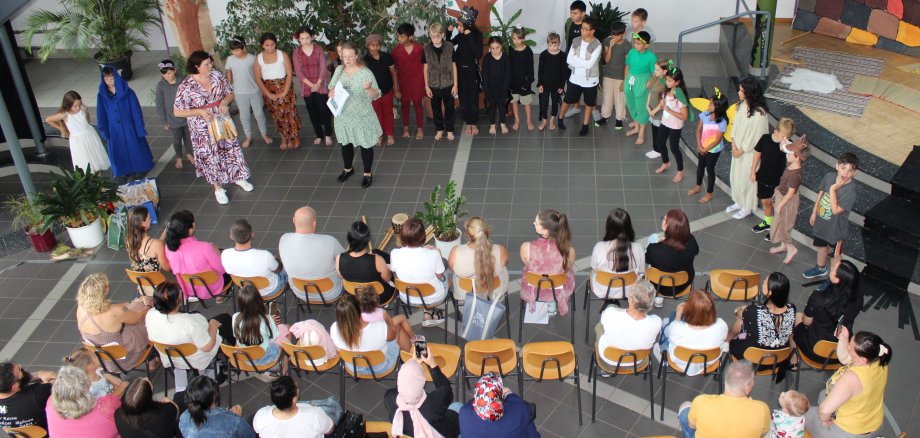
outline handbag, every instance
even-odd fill
[[[498,325],[504,316],[507,309],[503,302],[501,302],[505,295],[500,294],[492,299],[491,302],[478,297],[476,293],[475,279],[473,282],[473,292],[465,294],[465,306],[467,310],[463,315],[463,328],[460,336],[467,340],[482,340],[494,338]]]
[[[109,216],[109,221],[107,233],[107,245],[109,249],[117,250],[124,249],[126,237],[127,212],[124,207],[119,207],[114,213]]]
[[[336,425],[333,435],[334,438],[366,438],[366,426],[363,414],[360,414],[350,410],[347,410],[341,417]]]

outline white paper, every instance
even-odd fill
[[[339,117],[350,94],[344,87],[341,81],[336,83],[334,90],[334,97],[330,97],[327,101],[327,105],[334,117]]]

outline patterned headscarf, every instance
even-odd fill
[[[501,377],[490,372],[480,378],[475,387],[473,403],[473,408],[477,414],[482,420],[489,421],[497,421],[504,415],[503,396],[503,383]]]

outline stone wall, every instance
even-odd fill
[[[871,46],[920,58],[920,0],[799,0],[792,28],[843,39],[851,43]]]

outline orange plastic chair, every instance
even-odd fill
[[[772,381],[776,381],[779,370],[789,362],[793,353],[793,349],[791,346],[785,348],[774,350],[761,349],[756,347],[748,347],[743,354],[744,359],[748,360],[756,366],[756,370],[755,375],[762,376],[771,376]],[[789,388],[789,379],[785,379],[785,390]]]
[[[596,270],[589,277],[585,284],[585,295],[583,307],[586,311],[585,324],[585,343],[589,344],[591,305],[591,301],[600,301],[605,302],[612,299],[611,294],[615,288],[619,288],[623,299],[626,299],[627,287],[635,284],[638,279],[638,274],[634,272],[628,272],[619,274],[601,270]],[[598,298],[592,291],[592,275],[599,284],[606,285],[605,298]]]
[[[796,355],[799,359],[799,373],[804,370],[802,364],[807,365],[810,369],[818,372],[835,371],[843,366],[839,362],[836,351],[838,343],[825,340],[821,340],[812,348],[813,354],[823,359],[819,362],[813,360],[796,349]],[[795,388],[797,391],[799,387],[799,380],[800,374],[797,373]]]
[[[147,347],[134,364],[128,364],[125,368],[116,361],[126,358],[128,353],[124,346],[117,344],[98,346],[88,342],[84,341],[84,346],[94,353],[104,371],[111,374],[124,375],[144,365],[149,380],[150,373],[146,366],[147,362],[153,357],[153,344],[148,342]],[[115,366],[115,370],[109,369],[107,363]]]
[[[706,287],[707,290],[724,301],[753,301],[759,296],[762,277],[760,273],[756,273],[748,270],[738,270],[716,269],[710,271],[710,275]]]
[[[280,363],[282,356],[280,353],[271,363],[261,365],[255,364],[255,361],[265,356],[266,352],[261,346],[257,345],[240,347],[227,345],[222,343],[220,347],[221,352],[227,357],[230,367],[238,370],[247,374],[252,373],[263,373],[268,371]],[[232,393],[232,379],[228,379],[229,395],[229,404],[233,406]]]
[[[253,277],[247,277],[232,275],[231,276],[233,284],[240,288],[247,284],[251,284],[260,291],[268,287],[270,283],[268,278],[259,276]],[[282,307],[281,312],[283,320],[287,322],[287,305],[286,292],[288,288],[288,284],[284,284],[280,289],[270,294],[261,296],[265,303],[277,302],[280,298]]]
[[[395,380],[395,377],[389,377],[398,367],[398,360],[394,361],[393,366],[379,374],[374,371],[375,366],[382,364],[387,360],[383,351],[371,351],[361,352],[339,349],[341,360],[340,364],[341,368],[340,379],[340,398],[344,407],[345,399],[344,383],[346,374],[348,375],[357,383],[361,380],[373,380],[379,382],[385,380]],[[370,369],[370,373],[355,373],[359,367],[365,367]],[[345,365],[351,365],[353,369],[350,369]]]
[[[157,286],[167,281],[167,280],[163,272],[159,271],[144,272],[138,271],[134,271],[130,269],[125,269],[127,275],[130,281],[138,286],[138,293],[140,295],[148,291],[152,293]]]
[[[404,294],[407,298],[404,302],[401,298],[397,301],[398,307],[403,310],[408,319],[412,308],[427,310],[436,309],[443,304],[445,317],[449,314],[449,303],[453,301],[451,291],[449,287],[445,297],[440,301],[434,302],[431,298],[436,292],[435,288],[431,284],[425,283],[409,283],[396,278],[393,283],[399,294]],[[448,338],[448,325],[446,320],[443,324],[444,328],[444,337],[443,342],[446,343]],[[421,305],[410,304],[411,298],[418,297],[421,301]],[[455,337],[457,323],[455,318]]]
[[[668,351],[662,351],[662,359],[659,365],[659,377],[662,381],[662,396],[660,405],[661,409],[660,417],[662,421],[666,399],[667,374],[671,373],[689,377],[687,371],[692,364],[696,364],[703,365],[704,369],[700,375],[704,377],[712,376],[719,382],[719,394],[723,389],[723,381],[722,376],[723,366],[725,362],[723,352],[717,347],[712,349],[700,350],[693,349],[677,346],[675,350],[675,357],[687,363],[683,369],[679,368],[674,362],[670,360]],[[706,365],[713,361],[712,365]]]
[[[472,277],[458,277],[458,285],[460,290],[465,293],[473,293],[474,286]],[[510,315],[510,307],[508,295],[506,292],[503,298],[503,303],[506,309],[504,317],[507,335],[509,339],[511,338]],[[501,282],[500,276],[494,276],[492,285],[497,289]],[[459,318],[455,318],[455,332],[457,340],[459,340],[458,321]],[[455,309],[459,306],[455,302]]]
[[[686,296],[692,290],[693,285],[689,283],[689,274],[683,271],[677,272],[665,272],[653,267],[649,266],[646,271],[645,275],[647,280],[659,288],[658,296],[677,299]],[[660,293],[660,288],[670,288],[673,296],[663,295]],[[687,284],[687,286],[684,290],[680,291],[675,290],[678,284]]]
[[[297,303],[297,321],[301,320],[301,316],[302,305],[306,305],[308,313],[312,313],[312,305],[328,306],[334,305],[344,296],[340,294],[334,299],[328,301],[325,296],[332,291],[334,287],[334,283],[330,278],[308,279],[304,279],[292,277],[291,281],[296,288],[304,291],[306,300],[302,300],[295,293],[295,299]],[[314,298],[315,295],[319,299]]]
[[[214,271],[206,271],[202,272],[189,274],[178,274],[179,278],[184,282],[192,286],[191,289],[196,298],[197,298],[204,308],[208,308],[204,298],[198,296],[198,289],[203,288],[208,291],[210,296],[213,297],[224,295],[232,301],[234,312],[236,311],[236,303],[232,291],[233,282],[225,282],[222,289],[218,292],[212,291],[208,285],[218,281],[219,275]],[[184,310],[188,311],[189,304],[187,298],[183,293],[183,302]]]
[[[43,438],[48,436],[47,430],[39,426],[32,425],[30,426],[26,426],[15,428],[4,427],[3,431],[7,433],[10,437],[17,438]]]
[[[566,273],[546,274],[531,272],[527,272],[522,281],[523,282],[534,286],[536,290],[536,296],[539,298],[540,293],[544,290],[551,290],[553,294],[553,301],[559,302],[556,296],[556,287],[562,287],[566,282]],[[571,319],[571,332],[570,341],[574,344],[575,334],[575,294],[573,293],[571,297],[570,313]],[[525,311],[526,302],[521,299],[520,306],[519,331],[518,343],[522,342],[523,323]]]
[[[466,400],[466,388],[469,383],[469,379],[478,378],[487,373],[492,372],[503,377],[512,376],[518,376],[519,393],[523,398],[523,375],[517,353],[517,348],[512,339],[491,339],[485,340],[468,341],[464,346],[463,363],[463,371],[462,400]]]
[[[155,349],[159,352],[161,356],[165,356],[167,360],[163,361],[164,373],[164,395],[168,397],[168,378],[169,372],[164,372],[167,370],[173,373],[176,368],[176,361],[181,360],[186,365],[186,369],[190,371],[195,375],[199,375],[199,370],[194,368],[189,362],[188,357],[196,353],[198,349],[196,345],[192,343],[178,344],[166,344],[151,341]],[[216,362],[212,361],[214,368],[215,376],[217,373]]]
[[[555,380],[562,381],[572,378],[576,385],[576,394],[579,418],[579,425],[582,425],[582,409],[579,368],[576,354],[572,343],[560,341],[552,341],[550,342],[536,342],[525,344],[522,348],[521,359],[523,371],[526,376],[525,379],[540,382],[547,380]]]
[[[654,419],[654,397],[653,376],[650,357],[651,349],[641,350],[624,350],[608,346],[603,352],[599,352],[596,342],[589,377],[589,381],[593,380],[592,403],[592,422],[595,422],[596,414],[597,382],[600,370],[612,377],[623,375],[638,375],[649,381],[650,418]],[[617,362],[617,365],[610,365],[607,361]]]

